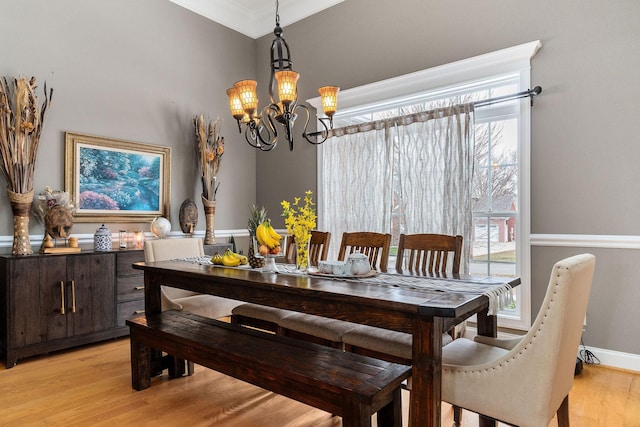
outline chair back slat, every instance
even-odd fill
[[[414,273],[444,274],[448,273],[459,274],[463,237],[438,234],[402,234],[400,237],[396,261],[396,270],[401,271],[405,268]],[[452,255],[453,259],[449,262]]]
[[[386,272],[388,263],[391,234],[387,233],[365,232],[345,232],[343,234],[338,256],[338,260],[345,260],[347,256],[357,250],[361,253],[367,256],[372,267],[382,272]]]
[[[326,260],[328,252],[331,233],[313,230],[311,232],[311,237],[309,247],[309,265],[313,266],[317,266],[319,260]],[[287,236],[285,248],[285,256],[288,263],[296,263],[296,249],[294,236]]]

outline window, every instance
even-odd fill
[[[505,302],[505,309],[500,312],[500,326],[525,329],[530,325],[530,320],[529,177],[530,111],[529,100],[525,98],[477,108],[475,112],[475,152],[471,236],[470,273],[486,275],[518,275],[523,282]],[[340,109],[334,118],[336,127],[410,113],[418,109],[427,110],[439,105],[480,101],[518,92],[530,88],[530,59],[542,45],[537,41],[381,82],[343,91],[340,95]],[[392,214],[388,231],[398,235],[403,231],[400,216]],[[318,176],[318,212],[323,212],[323,176]],[[319,146],[318,169],[322,175],[323,161],[322,146]],[[319,229],[323,228],[324,217],[319,215]],[[317,108],[319,99],[308,100]],[[339,215],[350,215],[347,209]]]

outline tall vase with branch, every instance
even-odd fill
[[[295,197],[293,203],[283,200],[281,203],[283,210],[282,216],[284,217],[285,224],[288,234],[294,238],[296,249],[296,269],[300,272],[306,272],[309,265],[309,246],[311,238],[311,232],[316,226],[316,220],[317,218],[312,197],[312,191],[308,190],[305,193],[303,206],[299,197]]]
[[[201,196],[205,213],[205,222],[206,226],[204,244],[213,244],[216,242],[215,238],[214,225],[216,201],[216,195],[219,185],[217,177],[220,166],[222,156],[224,152],[224,138],[220,136],[221,122],[219,117],[206,123],[202,114],[193,118],[196,143],[196,147],[203,190]]]
[[[40,107],[35,92],[37,87],[35,76],[28,80],[24,76],[11,79],[4,77],[0,78],[0,151],[2,171],[7,182],[7,194],[12,208],[14,224],[13,244],[12,253],[16,255],[28,255],[33,253],[29,238],[29,213],[34,194],[33,181],[39,142],[46,112],[52,98],[53,88],[48,93],[45,83],[44,88],[44,101]]]

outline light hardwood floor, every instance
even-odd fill
[[[187,426],[254,427],[336,427],[341,425],[340,418],[198,366],[193,376],[169,381],[165,376],[154,378],[150,389],[140,392],[130,389],[129,340],[125,338],[42,357],[19,361],[15,367],[7,370],[0,363],[0,426]],[[605,426],[640,427],[640,374],[595,366],[587,366],[581,375],[576,378],[570,398],[572,427],[600,427]],[[451,407],[443,403],[443,426],[453,426]],[[465,410],[462,426],[477,427],[477,417]],[[406,425],[406,412],[407,394],[403,394]],[[550,423],[551,427],[557,426],[555,420]]]

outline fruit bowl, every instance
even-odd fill
[[[271,225],[270,220],[266,219],[257,226],[255,232],[255,239],[251,241],[252,246],[253,256],[257,259],[265,259],[265,264],[261,271],[278,271],[275,262],[275,258],[283,256],[281,244],[283,240],[282,236],[275,231]]]
[[[264,259],[264,267],[261,268],[261,271],[278,272],[275,260],[278,258],[283,258],[284,254],[281,250],[277,253],[272,253],[260,254],[260,247],[265,245],[261,245],[254,239],[252,243],[254,246],[254,253],[255,258],[260,259]]]

